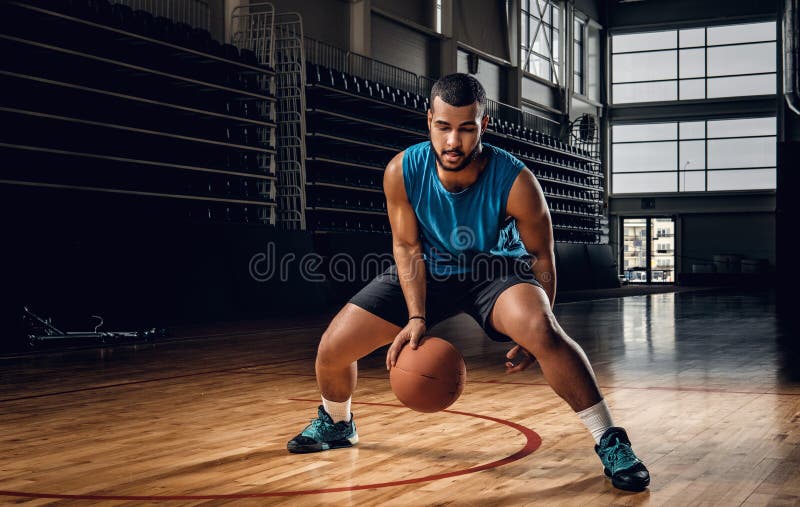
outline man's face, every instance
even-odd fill
[[[467,106],[458,107],[448,104],[436,95],[428,114],[428,124],[431,142],[439,165],[443,170],[456,172],[463,169],[473,161],[478,154],[481,135],[488,123],[488,116],[478,117],[478,104],[474,103]]]

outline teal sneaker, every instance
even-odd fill
[[[637,458],[632,449],[630,441],[624,429],[619,427],[611,427],[601,436],[600,444],[594,447],[604,466],[604,474],[612,479],[612,484],[617,488],[624,490],[637,492],[646,489],[650,482],[649,472],[643,463]]]
[[[321,404],[318,408],[318,416],[299,434],[287,443],[287,450],[292,453],[309,453],[354,446],[358,441],[358,437],[352,414],[349,422],[341,421],[334,423],[331,417],[324,409]]]

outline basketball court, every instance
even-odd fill
[[[504,375],[505,344],[490,342],[467,316],[456,316],[430,332],[448,339],[462,351],[468,369],[465,393],[445,412],[422,414],[403,407],[392,394],[385,368],[385,347],[361,362],[353,409],[361,440],[356,447],[319,454],[296,455],[286,452],[286,442],[315,416],[319,400],[313,366],[316,345],[329,316],[303,321],[266,321],[180,331],[185,335],[156,344],[67,351],[2,359],[0,427],[0,503],[50,504],[165,505],[247,504],[252,505],[796,505],[800,500],[800,383],[797,351],[789,349],[770,292],[703,291],[612,298],[560,304],[554,310],[562,326],[587,352],[618,424],[624,425],[653,478],[649,490],[637,494],[616,490],[603,475],[590,436],[569,407],[548,388],[537,367],[515,375]]]

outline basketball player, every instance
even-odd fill
[[[492,339],[516,342],[507,355],[506,372],[519,372],[537,360],[548,383],[578,415],[596,440],[595,449],[615,487],[639,492],[649,485],[649,472],[633,451],[625,430],[615,426],[583,349],[562,330],[552,312],[556,289],[552,224],[543,192],[532,172],[508,152],[481,141],[488,124],[484,89],[473,76],[453,73],[438,80],[431,90],[431,106],[427,118],[431,140],[410,147],[391,159],[384,174],[384,188],[392,234],[395,265],[369,283],[337,314],[321,338],[316,359],[316,374],[322,397],[317,418],[287,445],[289,452],[305,453],[352,446],[359,441],[350,408],[357,377],[357,360],[391,342],[386,359],[387,370],[394,366],[402,346],[417,348],[428,327],[462,310],[475,318]],[[522,358],[516,366],[511,362],[517,355]]]

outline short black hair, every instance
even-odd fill
[[[439,96],[444,102],[452,106],[458,107],[467,106],[477,102],[479,116],[483,118],[486,108],[486,96],[484,88],[476,78],[468,74],[460,73],[453,73],[445,76],[436,81],[431,90],[430,103],[432,109],[435,97]]]

